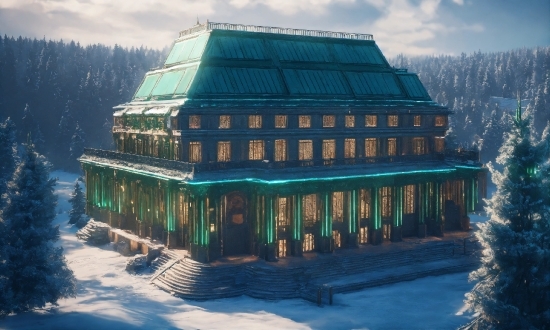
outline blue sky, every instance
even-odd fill
[[[119,44],[123,46],[145,46],[159,49],[169,46],[179,31],[195,24],[198,16],[200,21],[222,22],[373,34],[377,43],[385,54],[390,57],[402,53],[407,55],[458,54],[464,52],[468,54],[480,50],[486,52],[506,50],[523,47],[550,46],[550,0],[281,0],[277,1],[259,0],[202,0],[198,1],[182,0],[165,1],[153,0],[0,0],[0,34],[51,39],[75,40],[82,44],[101,43],[110,45]]]

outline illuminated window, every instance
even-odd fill
[[[346,138],[344,141],[344,157],[347,158],[355,158],[356,142],[356,140],[352,138]]]
[[[365,126],[368,127],[377,127],[377,115],[366,115],[365,118]]]
[[[190,142],[189,145],[189,162],[194,163],[200,163],[202,160],[202,153],[201,142]]]
[[[201,117],[198,115],[193,115],[189,116],[189,128],[192,129],[200,129],[201,127]]]
[[[174,160],[180,160],[181,158],[181,141],[178,137],[174,142]]]
[[[249,143],[249,160],[263,160],[264,156],[264,141],[262,140],[250,140]]]
[[[181,226],[187,225],[188,223],[188,204],[185,200],[185,195],[179,191],[178,196],[178,203],[176,209],[177,217]]]
[[[387,155],[390,156],[395,156],[396,154],[396,138],[388,138],[387,141]]]
[[[442,127],[446,125],[446,116],[436,116],[435,119],[435,126],[440,127]]]
[[[219,129],[227,129],[231,128],[231,116],[229,115],[220,115],[219,118]]]
[[[335,127],[335,116],[333,115],[323,115],[323,127],[327,128],[328,127]]]
[[[397,127],[398,125],[398,115],[388,115],[387,120],[387,126],[390,127]]]
[[[445,148],[444,137],[435,137],[435,151],[441,153],[442,151],[443,153]]]
[[[421,126],[421,116],[419,115],[415,115],[414,118],[414,126],[417,127]]]
[[[311,116],[307,115],[300,115],[299,118],[299,128],[310,128],[311,126]]]
[[[279,240],[278,241],[277,257],[285,257],[287,254],[287,240],[283,239]]]
[[[347,128],[351,128],[355,127],[355,116],[353,115],[346,115],[345,118],[345,127]]]
[[[378,142],[376,138],[366,138],[365,141],[365,156],[368,157],[376,157],[377,155],[377,149]]]
[[[425,153],[425,141],[424,137],[416,137],[412,139],[413,154],[417,155],[421,155]]]
[[[360,192],[360,217],[361,219],[365,219],[370,218],[370,208],[371,198],[370,189],[361,189]]]
[[[380,187],[381,205],[381,216],[384,217],[391,217],[392,215],[391,205],[392,203],[392,188],[390,187],[382,187],[381,189]]]
[[[309,160],[313,159],[313,144],[312,140],[299,140],[299,151],[299,160]]]
[[[314,242],[314,235],[310,233],[308,233],[304,235],[303,246],[303,252],[308,252],[313,251],[315,247]]]
[[[359,231],[359,243],[362,244],[367,244],[368,242],[368,228],[366,227],[361,227]]]
[[[336,158],[335,147],[335,142],[334,138],[329,140],[323,140],[322,151],[323,155],[323,159],[334,159]]]
[[[341,247],[341,236],[339,231],[337,230],[333,230],[332,234],[333,237],[334,247],[339,248]]]
[[[337,221],[342,222],[344,221],[344,192],[333,192],[332,197],[332,217],[333,221]]]
[[[303,219],[305,227],[309,227],[313,226],[318,219],[317,214],[317,194],[309,194],[311,195],[306,195],[302,197],[302,201]]]
[[[279,197],[278,200],[277,224],[280,227],[289,226],[290,224],[289,211],[289,202],[287,197]]]
[[[231,159],[231,145],[230,141],[220,141],[218,143],[217,158],[218,162],[229,162]]]
[[[249,128],[256,129],[258,129],[262,127],[262,116],[260,115],[249,115],[248,124]]]
[[[415,205],[415,186],[413,185],[408,185],[404,187],[404,198],[403,213],[406,214],[413,214],[415,210],[414,211]]]
[[[287,126],[287,116],[285,115],[276,115],[275,118],[275,128],[286,128]]]
[[[287,155],[287,141],[284,139],[279,139],[275,140],[275,155],[274,160],[277,161],[284,161],[288,160]]]

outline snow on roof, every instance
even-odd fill
[[[171,107],[167,106],[156,106],[158,107],[153,107],[148,109],[143,113],[146,115],[166,115],[171,109]]]

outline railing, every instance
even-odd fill
[[[196,25],[179,33],[179,37],[181,37],[202,31],[218,30],[240,31],[290,35],[335,38],[361,40],[373,40],[373,34],[365,34],[341,32],[299,29],[275,27],[249,25],[225,23],[205,22],[207,23]]]
[[[348,159],[328,159],[300,160],[280,161],[276,162],[267,160],[255,161],[216,162],[208,163],[191,163],[180,161],[119,152],[86,148],[84,155],[104,158],[147,165],[186,172],[204,172],[230,170],[245,169],[274,169],[308,167],[323,167],[346,166],[366,164],[412,163],[427,161],[435,161],[452,160],[466,162],[473,162],[477,161],[478,153],[474,151],[461,151],[454,152],[451,150],[447,153],[416,155],[386,156],[378,157],[368,157]]]

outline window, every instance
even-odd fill
[[[231,128],[231,116],[229,115],[220,115],[219,118],[219,129],[227,129]]]
[[[333,139],[329,139],[331,140],[323,140],[322,151],[323,155],[323,159],[334,159],[336,158],[335,149],[335,140]]]
[[[318,219],[317,216],[317,194],[309,194],[311,195],[306,195],[302,197],[303,220],[305,227],[309,227],[313,226]]]
[[[264,156],[264,141],[262,140],[250,140],[249,143],[249,160],[263,160]]]
[[[359,233],[359,243],[362,244],[367,244],[368,242],[368,227],[361,227]]]
[[[229,162],[231,159],[231,145],[230,141],[219,141],[218,144],[217,157],[217,161],[220,162]]]
[[[420,127],[421,125],[421,116],[419,115],[415,115],[414,118],[414,126],[416,127]]]
[[[312,140],[299,140],[299,151],[299,160],[309,160],[313,159],[313,144]]]
[[[313,251],[315,247],[314,242],[314,235],[310,233],[308,233],[304,235],[303,248],[303,252],[308,252]]]
[[[189,162],[194,163],[199,163],[202,161],[202,157],[201,142],[190,142],[189,147]]]
[[[342,222],[344,221],[344,192],[333,192],[332,197],[332,217],[333,221],[337,221]]]
[[[332,234],[334,245],[335,248],[340,248],[341,246],[341,236],[339,231],[338,230],[334,230],[333,229]]]
[[[355,116],[353,115],[346,115],[345,118],[345,127],[347,128],[351,128],[355,127]]]
[[[370,206],[371,198],[370,189],[361,189],[360,192],[360,217],[361,219],[365,219],[370,218]]]
[[[287,240],[283,239],[279,240],[278,241],[277,257],[285,257],[287,254]]]
[[[174,142],[174,160],[180,160],[181,158],[181,140],[178,138],[176,138]]]
[[[446,116],[436,116],[435,119],[435,126],[438,127],[442,127],[446,125]]]
[[[425,153],[424,143],[425,139],[422,137],[416,137],[412,139],[413,154],[416,155],[421,155]]]
[[[290,224],[289,211],[289,198],[285,197],[279,197],[278,200],[277,224],[280,227],[289,226]]]
[[[285,115],[276,115],[275,118],[275,128],[286,128],[287,126],[287,116]]]
[[[380,187],[381,203],[381,215],[383,218],[386,217],[391,217],[392,215],[391,204],[392,206],[392,188],[390,187],[382,187],[381,189]]]
[[[408,185],[404,187],[404,198],[403,213],[406,214],[413,214],[415,210],[414,211],[415,205],[415,186],[413,185]]]
[[[189,116],[189,128],[192,129],[200,129],[201,127],[201,117],[198,115],[193,115]]]
[[[365,141],[365,157],[376,157],[377,155],[377,146],[378,142],[376,138],[366,138]]]
[[[387,155],[390,156],[394,156],[397,154],[396,151],[396,138],[388,138],[387,141]]]
[[[444,152],[445,147],[444,138],[445,137],[435,137],[435,151],[439,153]]]
[[[387,120],[387,126],[390,127],[397,127],[399,123],[398,122],[398,115],[388,115]]]
[[[299,128],[310,128],[311,126],[311,116],[307,115],[300,115],[299,118]]]
[[[262,116],[260,115],[249,115],[248,124],[249,128],[256,129],[262,128]]]
[[[335,116],[333,115],[323,115],[323,127],[327,128],[328,127],[335,127]]]
[[[344,157],[347,158],[355,158],[356,142],[357,141],[353,138],[346,138],[344,141]]]
[[[278,139],[276,140],[275,141],[275,150],[274,161],[286,161],[288,160],[287,155],[287,141],[284,139]]]
[[[377,115],[366,115],[365,118],[365,127],[377,127]]]

